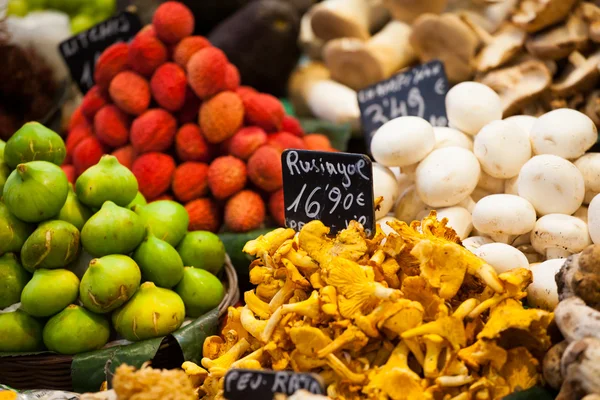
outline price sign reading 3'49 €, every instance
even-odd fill
[[[298,231],[307,223],[313,220],[320,220],[331,229],[330,233],[335,234],[339,231],[346,228],[353,219],[362,224],[368,236],[374,232],[375,225],[372,163],[367,156],[358,154],[326,152],[290,149],[283,152],[282,157],[285,215],[286,226]]]

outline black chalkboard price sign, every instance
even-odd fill
[[[297,391],[302,389],[314,394],[324,394],[323,384],[320,377],[314,374],[300,373],[296,373],[289,371],[273,371],[259,370],[233,369],[226,373],[224,384],[224,397],[229,400],[272,400],[275,394],[279,394],[292,395]]]
[[[447,118],[445,104],[445,97],[449,87],[443,64],[436,60],[416,67],[359,91],[358,96],[359,107],[361,112],[361,120],[367,146],[370,150],[371,138],[380,126],[392,119],[403,116],[416,116],[426,119],[434,126],[447,126]]]
[[[78,85],[83,94],[87,93],[94,84],[94,70],[97,59],[106,48],[115,43],[120,42],[128,42],[140,31],[142,26],[140,20],[136,14],[129,12],[123,12],[96,25],[90,29],[82,32],[64,41],[59,44],[59,50],[69,69],[72,78]]]
[[[290,149],[283,152],[282,157],[285,215],[286,226],[299,231],[308,221],[319,220],[332,229],[330,233],[334,234],[347,227],[350,221],[355,220],[363,225],[368,236],[374,231],[375,225],[372,163],[367,156],[358,154],[326,152]]]

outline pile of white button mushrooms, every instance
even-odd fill
[[[593,243],[600,243],[600,168],[600,153],[586,153],[597,141],[597,127],[587,115],[572,109],[557,109],[537,117],[518,115],[502,119],[502,106],[500,98],[492,89],[478,82],[464,82],[455,86],[447,93],[446,104],[449,127],[433,127],[424,119],[417,117],[401,117],[389,121],[378,130],[372,139],[371,150],[374,160],[374,188],[376,197],[383,196],[384,201],[375,215],[384,230],[389,217],[408,222],[421,219],[435,209],[439,219],[446,218],[462,240],[464,246],[494,267],[498,273],[517,267],[531,268],[533,281],[528,290],[528,303],[533,306],[553,310],[559,301],[555,276],[568,256],[580,252]]]

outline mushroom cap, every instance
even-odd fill
[[[379,61],[374,55],[367,45],[367,42],[357,38],[340,38],[329,41],[324,47],[323,52],[323,60],[331,72],[333,79],[355,90],[359,90],[376,83],[386,78],[384,70]]]
[[[564,264],[565,259],[552,259],[535,265],[531,265],[530,270],[532,271],[533,281],[527,288],[527,298],[528,302],[531,307],[540,308],[553,311],[558,303],[558,291],[555,276]]]
[[[417,219],[417,216],[425,209],[428,213],[431,209],[422,201],[417,192],[416,185],[412,185],[405,190],[400,196],[395,209],[395,217],[399,220],[409,223]]]
[[[489,244],[485,244],[472,251],[473,253],[484,260],[495,269],[498,274],[503,273],[515,268],[529,268],[529,263],[526,257],[522,252],[510,245],[502,243],[491,243]]]
[[[518,176],[514,177],[506,180],[504,180],[504,192],[505,194],[518,195]]]
[[[536,211],[529,201],[521,197],[507,194],[495,194],[483,198],[477,203],[473,212],[473,225],[477,230],[493,237],[493,235],[520,235],[528,232],[532,230],[536,221]]]
[[[600,72],[597,65],[600,63],[600,51],[597,51],[580,64],[576,65],[570,65],[566,67],[561,75],[550,87],[551,91],[554,96],[566,97],[581,92],[586,92],[595,87],[600,77]]]
[[[472,151],[473,147],[473,140],[467,135],[456,129],[447,127],[433,127],[436,142],[434,148],[435,149],[447,147],[451,147],[455,146],[464,148]]]
[[[565,108],[561,108],[549,112],[539,117],[530,134],[534,154],[551,154],[562,157],[566,159],[575,159],[580,157],[595,144],[598,138],[597,129],[592,120],[586,115],[578,111]]]
[[[491,122],[483,127],[474,139],[474,144],[473,151],[480,163],[483,171],[494,178],[505,179],[511,178],[518,175],[521,168],[531,157],[531,146],[529,134],[521,129],[515,124],[509,121],[503,120],[498,120]]]
[[[553,214],[555,213],[571,215],[581,206],[584,198],[585,188],[583,176],[574,164],[558,156],[546,154],[533,157],[521,169],[518,179],[518,194],[529,201],[534,207],[539,215]]]
[[[510,122],[511,122],[519,126],[523,130],[529,134],[534,125],[538,118],[533,116],[527,115],[514,115],[503,119]]]
[[[466,239],[473,229],[472,218],[471,213],[465,208],[458,206],[454,206],[452,207],[442,208],[437,211],[437,220],[440,221],[444,218],[448,218],[448,226],[452,228],[457,234],[461,240]]]
[[[464,246],[468,250],[472,252],[476,249],[485,244],[495,243],[494,242],[493,240],[487,237],[483,236],[472,236],[462,240],[463,247]]]
[[[481,128],[490,122],[502,119],[502,105],[501,100],[497,93],[486,85],[475,82],[463,82],[456,85],[449,90],[446,96],[445,102],[448,119],[451,125],[462,132],[473,136],[477,134]]]
[[[504,193],[505,181],[506,180],[493,177],[481,170],[480,178],[477,187],[483,189],[491,194],[497,194]]]
[[[574,162],[575,166],[580,170],[583,176],[585,183],[586,192],[600,192],[600,153],[587,153],[582,156]]]
[[[452,206],[468,198],[477,185],[480,173],[480,165],[473,153],[460,147],[448,147],[435,150],[419,163],[416,173],[416,189],[423,202],[431,207],[439,207]]]
[[[588,207],[588,227],[590,236],[594,244],[600,244],[600,195],[593,198]]]
[[[371,152],[376,162],[389,167],[396,166],[402,167],[416,163],[420,161],[431,152],[435,145],[435,138],[433,128],[430,123],[421,118],[412,116],[404,116],[388,121],[377,130],[372,139],[371,144]]]
[[[577,218],[570,215],[558,214],[549,214],[538,219],[531,233],[531,244],[538,253],[545,254],[548,249],[559,249],[567,251],[570,253],[578,253],[592,243],[588,232],[588,228],[587,224]]]
[[[448,0],[431,0],[425,1],[403,0],[383,0],[383,4],[390,12],[395,20],[397,20],[409,23],[413,22],[416,18],[423,14],[428,13],[439,14],[445,10]]]
[[[539,58],[557,60],[565,58],[572,52],[580,48],[587,40],[587,26],[580,15],[573,13],[567,20],[565,24],[556,27],[549,30],[538,33],[529,38],[526,43],[526,47],[529,53]]]
[[[511,24],[505,24],[493,35],[493,41],[487,44],[478,54],[475,60],[477,70],[481,72],[485,72],[489,70],[500,66],[514,57],[522,48],[525,42],[526,34],[523,30]]]
[[[450,82],[459,82],[467,80],[473,76],[474,70],[472,63],[479,45],[479,39],[466,23],[454,14],[447,13],[442,15],[424,14],[418,17],[412,25],[413,29],[410,38],[410,43],[422,62],[426,62],[437,59],[444,63],[445,71]]]
[[[387,216],[384,217],[379,219],[377,219],[376,223],[380,225],[381,229],[386,236],[390,234],[391,233],[395,233],[395,232],[387,223],[387,222],[392,221],[398,221],[395,217]]]
[[[515,65],[495,70],[488,73],[477,80],[495,90],[500,97],[504,117],[514,114],[524,107],[536,100],[552,83],[552,77],[546,65],[542,62],[535,60],[526,60]]]
[[[314,6],[311,22],[312,30],[317,37],[325,41],[343,37],[352,37],[364,40],[368,39],[370,35],[368,28],[368,5],[361,0],[327,0]]]
[[[577,0],[525,0],[520,2],[519,7],[512,16],[512,22],[529,33],[536,32],[544,28],[554,24],[562,20],[567,16],[573,5],[577,3]]]
[[[395,205],[399,195],[399,191],[398,182],[393,172],[388,168],[380,164],[374,163],[373,166],[373,181],[374,199],[383,196],[383,200],[378,208],[375,212],[375,218],[379,219],[387,215]]]

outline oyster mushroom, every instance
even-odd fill
[[[468,25],[455,15],[446,13],[441,15],[429,14],[423,14],[414,21],[410,42],[422,63],[437,59],[444,63],[446,73],[450,82],[454,83],[468,80],[473,76],[474,70],[472,65],[480,40]]]
[[[591,119],[581,112],[574,110],[563,108],[548,112],[540,117],[534,125],[530,134],[532,144],[532,148],[535,154],[552,154],[567,159],[576,159],[580,157],[596,143],[598,136],[596,127]]]
[[[526,37],[526,33],[521,29],[512,24],[506,24],[499,29],[492,35],[486,31],[467,17],[463,16],[464,19],[486,45],[479,51],[474,61],[478,72],[485,72],[498,67],[506,63],[518,54],[523,47]]]
[[[502,119],[502,105],[500,96],[487,86],[483,84],[475,82],[462,82],[453,87],[448,91],[445,101],[446,109],[450,125],[463,132],[469,135],[475,136],[488,122]]]
[[[529,134],[518,127],[517,125],[505,120],[499,120],[491,122],[483,127],[474,139],[474,144],[473,151],[480,163],[483,171],[494,178],[505,179],[511,178],[518,175],[521,168],[531,157],[531,146]]]
[[[517,183],[519,195],[529,201],[534,207],[538,215],[543,215],[555,213],[571,215],[580,207],[583,201],[585,192],[584,178],[576,166],[563,158],[553,155],[546,154],[533,157],[523,166],[519,174]]]
[[[390,167],[398,166],[403,167],[419,162],[427,156],[435,146],[435,139],[433,127],[425,120],[421,118],[412,116],[406,116],[393,119],[381,126],[376,132],[371,141],[371,152],[375,160],[381,164]]]
[[[600,310],[600,245],[594,245],[588,247],[580,253],[572,255],[563,263],[561,270],[557,273],[555,278],[558,289],[558,294],[561,301],[574,296],[581,298],[590,307]]]
[[[584,204],[589,204],[596,194],[600,193],[600,153],[588,153],[585,154],[574,162],[575,166],[581,171],[584,179],[586,191],[586,195],[584,199]]]
[[[409,43],[409,37],[411,30],[410,26],[402,22],[391,21],[384,28],[367,41],[357,38],[341,38],[328,41],[323,50],[323,59],[330,71],[333,79],[355,90],[359,90],[390,77],[395,72],[411,64],[416,60],[416,56]]]
[[[552,25],[564,19],[569,13],[571,9],[577,2],[577,0],[524,0],[520,2],[518,10],[512,15],[512,22],[526,31],[530,33],[536,32],[544,28]]]
[[[529,38],[525,45],[529,53],[536,57],[543,59],[559,60],[565,58],[574,51],[580,49],[587,41],[587,27],[581,15],[575,13],[567,18],[565,23],[549,30],[538,33]]]
[[[587,225],[579,219],[569,215],[559,214],[549,214],[542,217],[536,222],[531,234],[531,243],[536,251],[541,254],[545,255],[547,259],[565,258],[572,254],[579,252],[592,243],[588,233]]]
[[[507,244],[501,243],[491,243],[489,244],[485,244],[472,251],[473,253],[484,260],[495,269],[496,273],[500,274],[516,268],[529,268],[529,263],[525,255],[517,249]]]
[[[569,55],[568,59],[571,65],[565,68],[563,73],[550,87],[551,91],[554,96],[559,96],[566,97],[580,92],[584,92],[594,88],[600,77],[600,72],[598,68],[600,61],[600,50],[586,58],[576,50]]]
[[[403,0],[383,0],[383,5],[389,9],[393,19],[409,23],[413,22],[418,17],[423,14],[427,13],[440,14],[447,7],[448,0],[431,0],[425,1]]]
[[[480,200],[476,205],[473,211],[473,226],[480,232],[487,235],[497,242],[510,243],[518,236],[531,231],[536,223],[536,213],[534,207],[525,199],[519,196],[503,194],[494,194],[486,197]]]
[[[600,7],[592,2],[583,2],[579,5],[579,9],[588,25],[588,33],[591,40],[595,42],[600,42]]]
[[[480,82],[488,86],[498,93],[500,97],[504,116],[509,116],[518,113],[519,110],[535,101],[552,83],[552,78],[549,70],[543,62],[535,60],[526,60],[515,65],[495,70],[488,73],[478,80]]]
[[[324,41],[328,41],[334,39],[342,37],[353,37],[365,40],[370,37],[370,30],[381,23],[380,21],[386,18],[386,13],[381,5],[365,0],[326,0],[314,6],[312,10],[311,26],[315,36]]]
[[[540,308],[553,311],[559,300],[555,275],[561,268],[566,260],[563,259],[553,259],[531,265],[530,269],[533,275],[533,282],[527,288],[527,298],[529,305],[536,308]]]

